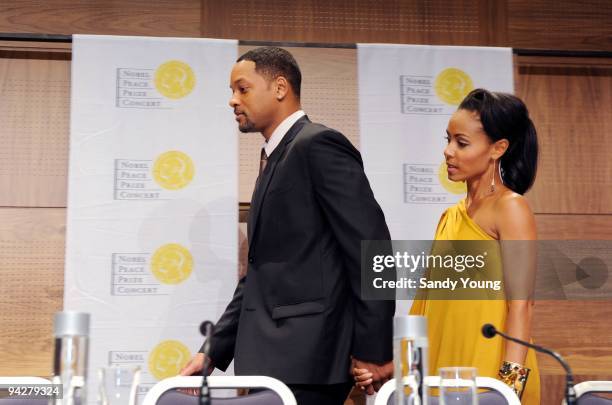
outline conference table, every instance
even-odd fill
[[[282,405],[282,401],[273,391],[267,390],[260,390],[245,396],[230,398],[212,398],[212,405]],[[198,397],[175,390],[170,390],[161,396],[157,403],[159,405],[199,405]],[[505,405],[507,401],[498,393],[492,391],[478,394],[478,401],[479,405]],[[607,399],[591,393],[587,393],[579,398],[578,405],[612,405],[612,399]],[[44,399],[24,399],[0,398],[0,405],[48,405],[48,400]],[[440,400],[436,397],[429,397],[429,405],[438,405]],[[393,395],[389,398],[388,405],[394,405],[394,398]],[[109,405],[116,405],[111,402]]]
[[[282,405],[280,398],[273,391],[267,390],[259,390],[246,396],[230,398],[213,398],[211,405]],[[159,405],[199,405],[198,397],[194,395],[188,394],[174,390],[170,390],[161,396],[157,403]],[[500,394],[494,392],[478,393],[478,403],[481,405],[504,405],[507,403]],[[22,399],[0,398],[0,405],[48,405],[47,399]],[[430,397],[429,405],[438,405],[439,402],[437,397]],[[388,403],[393,404],[394,398],[391,396]],[[112,402],[108,405],[114,405]]]

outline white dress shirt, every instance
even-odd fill
[[[298,110],[290,115],[281,122],[273,132],[269,139],[266,141],[262,147],[264,148],[267,156],[269,157],[277,146],[279,145],[285,135],[288,131],[305,113],[303,110]]]

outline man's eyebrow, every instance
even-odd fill
[[[230,82],[230,83],[229,87],[232,88],[234,87],[232,86],[244,84],[246,81],[243,77],[237,79],[233,82]]]

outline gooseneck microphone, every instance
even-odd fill
[[[209,321],[204,321],[200,326],[200,333],[204,336],[205,340],[203,346],[204,362],[202,370],[202,385],[200,389],[199,401],[199,405],[211,405],[210,391],[208,385],[207,376],[210,363],[209,350],[210,352],[210,338],[212,335],[213,327],[213,323]]]
[[[565,396],[567,405],[574,405],[577,403],[576,394],[574,387],[574,382],[573,373],[568,363],[563,359],[561,355],[556,352],[540,346],[515,338],[497,330],[492,324],[485,324],[482,328],[482,333],[485,338],[492,338],[496,335],[499,335],[506,339],[511,341],[533,349],[539,352],[547,354],[556,359],[562,366],[565,370],[566,374],[566,383]]]

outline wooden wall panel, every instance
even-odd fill
[[[10,51],[14,52],[18,51],[29,52],[54,52],[67,54],[65,58],[70,59],[72,44],[65,42],[54,42],[32,41],[17,41],[5,40],[0,42],[0,51]],[[36,55],[29,55],[30,58],[36,58]]]
[[[612,240],[612,215],[564,215],[536,214],[536,218],[538,235],[538,239],[543,240]]]
[[[541,150],[538,174],[534,188],[529,194],[536,213],[566,214],[612,214],[612,143],[606,139],[612,130],[612,68],[608,60],[593,60],[589,65],[582,63],[575,65],[566,64],[559,66],[527,63],[519,65],[516,92],[526,103],[538,132]]]
[[[562,49],[583,50],[612,50],[612,2],[604,0],[508,0],[507,10],[508,20],[507,30],[508,34],[508,46],[523,48]]]
[[[136,0],[125,2],[110,0],[96,0],[76,2],[69,0],[17,0],[0,4],[0,32],[22,32],[60,34],[87,33],[91,34],[211,37],[256,40],[321,42],[372,42],[510,46],[530,48],[599,50],[612,50],[612,4],[605,0],[426,0],[414,1],[392,0],[383,2],[375,0],[299,0],[237,0],[233,2],[214,0],[162,0],[158,1]]]
[[[535,309],[532,336],[534,343],[550,348],[560,353],[570,365],[576,377],[576,382],[592,380],[612,380],[612,336],[610,332],[610,318],[612,314],[612,301],[538,301],[535,305]],[[565,376],[563,368],[553,359],[549,356],[538,353],[537,356],[541,379],[542,404],[560,404],[563,397],[565,383]]]
[[[612,379],[612,337],[609,320],[612,315],[612,301],[536,301],[532,335],[535,343],[558,351],[569,363],[576,374],[594,374],[607,375]],[[563,370],[554,359],[544,355],[538,355],[538,362],[542,374],[562,374]]]
[[[62,207],[66,205],[66,182],[68,154],[69,102],[70,74],[70,55],[65,53],[11,51],[0,51],[0,123],[0,145],[0,191],[0,206],[23,206]]]
[[[0,274],[2,278],[0,285],[0,311],[2,315],[0,333],[0,375],[27,375],[50,376],[52,371],[52,355],[53,349],[52,326],[53,314],[61,309],[63,305],[65,209],[21,208],[0,208]]]
[[[319,42],[334,43],[375,42],[395,43],[489,45],[496,44],[505,39],[505,24],[500,25],[495,19],[505,20],[505,0],[428,0],[414,1],[392,0],[385,1],[371,0],[303,0],[299,1],[281,0],[236,0],[228,3],[212,0],[202,0],[202,37],[237,38],[245,40]]]
[[[558,375],[547,375],[541,376],[541,386],[544,387],[543,393],[546,393],[546,397],[542,397],[541,405],[555,405],[562,404],[562,402],[565,397],[565,390],[566,382],[565,375],[556,374]],[[586,381],[609,381],[612,377],[608,374],[601,375],[589,374],[583,375],[575,375],[575,384]],[[611,394],[602,393],[596,395],[607,398],[612,398]]]
[[[200,37],[200,0],[131,0],[127,1],[109,0],[92,0],[84,1],[62,0],[17,0],[15,1],[1,1],[0,6],[0,32],[59,34],[76,34],[80,33],[93,34],[195,37]]]
[[[317,42],[375,42],[513,46],[561,49],[610,49],[610,3],[602,0],[561,1],[543,0],[430,0],[415,1],[337,0],[237,0],[233,2],[210,0],[115,1],[19,0],[0,4],[0,32],[74,33],[235,38],[250,40]],[[61,209],[9,208],[5,206],[64,206],[67,158],[69,57],[59,44],[0,44],[0,68],[0,143],[0,211],[0,310],[3,314],[0,336],[0,375],[49,375],[51,362],[51,315],[62,307],[65,210]],[[540,131],[543,152],[539,180],[529,197],[536,209],[539,235],[541,239],[612,239],[611,182],[610,145],[605,139],[611,128],[610,60],[520,58],[517,69],[517,94],[525,99]],[[537,302],[533,338],[566,354],[581,379],[610,378],[609,366],[612,361],[609,321],[612,317],[611,302]],[[358,146],[355,50],[292,48],[304,72],[303,106],[312,118],[341,130]],[[241,135],[241,201],[249,201],[261,139],[260,135]],[[540,356],[545,403],[558,403],[561,384],[558,366]],[[53,50],[65,55],[32,57],[14,52],[25,48]],[[7,98],[24,75],[29,79],[19,98]],[[55,117],[64,120],[61,129]]]
[[[612,316],[612,301],[536,301],[532,334],[535,343],[554,349],[563,355],[570,364],[576,376],[576,382],[595,380],[612,380],[612,371],[609,366],[612,362],[612,339],[610,320]],[[542,240],[612,240],[612,215],[560,215],[536,214],[538,238]],[[537,354],[540,369],[543,404],[557,404],[562,402],[565,379],[561,366],[548,356]]]
[[[576,382],[592,380],[612,380],[612,371],[609,366],[612,362],[612,334],[610,334],[612,313],[612,301],[536,301],[532,334],[535,343],[554,349],[566,358],[576,375]],[[538,238],[542,240],[612,240],[612,215],[560,215],[536,214]],[[542,404],[561,404],[565,385],[565,379],[562,367],[548,356],[537,354],[541,376]]]

